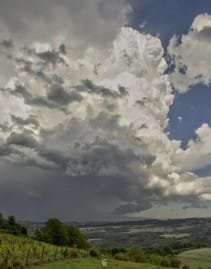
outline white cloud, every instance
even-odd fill
[[[72,46],[76,43],[78,45],[82,42],[84,46],[84,42],[103,46],[114,38],[120,27],[128,23],[128,15],[131,10],[130,2],[126,0],[76,0],[40,0],[32,1],[20,0],[16,1],[10,0],[7,1],[1,0],[0,20],[1,24],[0,31],[6,38],[11,37],[22,43],[31,43],[31,41],[38,40],[47,41],[52,40],[54,43],[56,39],[64,39],[70,41],[70,46]]]
[[[190,171],[199,169],[211,164],[211,131],[210,127],[206,124],[203,124],[201,127],[196,130],[196,139],[194,140],[190,140],[188,144],[186,149],[178,148],[178,149],[174,157],[176,164],[180,167],[182,171]]]
[[[211,21],[211,16],[205,13],[197,16],[194,20],[190,29],[187,34],[182,35],[180,42],[175,35],[171,40],[168,48],[168,52],[175,61],[176,68],[172,75],[171,74],[171,79],[175,87],[179,92],[183,93],[189,90],[191,86],[199,83],[203,83],[207,85],[211,83],[211,68],[210,64],[211,60]]]

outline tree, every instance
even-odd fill
[[[43,230],[43,237],[46,242],[60,246],[68,244],[67,243],[67,233],[65,227],[62,222],[55,218],[48,220],[44,229]]]
[[[0,213],[0,228],[2,228],[4,224],[4,219],[2,213]]]
[[[81,232],[78,228],[71,226],[66,226],[67,236],[67,242],[68,246],[74,247],[74,246],[78,248],[84,249],[88,249],[89,248],[89,244],[85,235],[81,233]]]
[[[39,241],[42,241],[60,246],[65,246],[76,247],[82,249],[88,249],[90,246],[87,239],[84,234],[81,233],[80,229],[77,228],[72,226],[66,226],[56,218],[52,218],[54,219],[49,219],[46,223],[44,228],[35,230],[34,238]]]
[[[40,241],[44,241],[45,240],[43,230],[41,229],[36,229],[34,235],[34,239]]]
[[[8,228],[9,232],[13,234],[13,235],[17,235],[21,234],[22,230],[22,227],[17,223],[16,222],[15,217],[13,216],[9,216],[8,219]]]
[[[9,216],[8,219],[8,224],[11,226],[15,226],[16,225],[16,221],[14,216]]]

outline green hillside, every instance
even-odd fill
[[[108,263],[106,267],[102,267],[101,260],[92,258],[84,258],[82,259],[67,260],[65,261],[48,264],[44,264],[46,265],[32,267],[31,269],[98,269],[102,268],[115,269],[156,269],[159,267],[152,265],[148,264],[144,264],[129,262],[123,262],[110,259],[108,259]],[[158,268],[162,269],[162,266]],[[169,267],[168,267],[168,269],[173,269]]]
[[[87,251],[64,247],[60,247],[40,242],[27,238],[28,237],[15,236],[3,233],[0,233],[0,269],[20,269],[25,268],[32,265],[48,262],[67,259],[68,258],[79,257],[83,257],[88,255]]]
[[[179,258],[182,262],[182,264],[186,264],[190,266],[191,269],[197,269],[201,267],[201,268],[206,269],[211,268],[211,248],[205,248],[201,249],[198,249],[186,251],[179,255]]]

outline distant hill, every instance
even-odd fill
[[[168,245],[177,252],[183,249],[187,249],[203,247],[211,247],[211,218],[191,218],[189,219],[170,219],[166,220],[148,219],[144,220],[120,222],[92,223],[83,224],[79,226],[93,244],[99,247],[103,247],[107,248],[112,247],[127,247],[133,245],[138,245],[147,248],[155,248],[164,245]]]

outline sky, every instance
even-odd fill
[[[39,0],[35,1],[21,0],[0,0],[0,156],[0,211],[5,215],[15,215],[18,219],[36,221],[45,220],[50,217],[57,217],[64,221],[123,220],[133,218],[164,218],[211,217],[211,64],[211,4],[209,0],[153,0]]]

